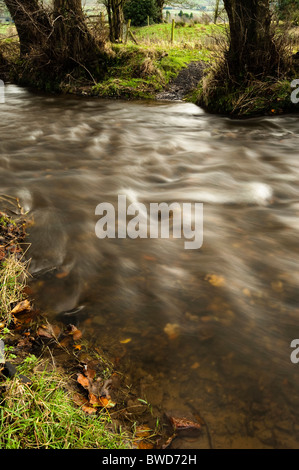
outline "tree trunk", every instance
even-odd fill
[[[55,54],[62,60],[66,60],[70,59],[79,62],[84,62],[93,59],[98,49],[94,38],[88,29],[82,8],[81,0],[54,0],[54,29],[53,33]]]
[[[124,15],[123,10],[124,0],[106,0],[105,5],[107,10],[109,25],[109,29],[110,33],[109,37],[111,42],[115,43],[116,42],[122,42],[123,33]]]
[[[37,45],[40,47],[47,39],[51,31],[51,27],[48,15],[45,11],[39,4],[37,0],[5,0],[5,3],[15,24],[18,34],[20,42],[20,47],[21,55],[25,55],[31,51]]]
[[[164,1],[166,0],[156,0],[156,2],[158,9],[158,14],[159,14],[158,18],[161,23],[163,22],[163,9],[166,2]]]
[[[277,64],[277,54],[270,31],[271,19],[269,4],[269,0],[224,0],[224,5],[228,15],[230,28],[230,45],[227,57],[230,74],[234,76],[241,76],[248,72],[258,75],[272,72]]]
[[[217,24],[217,20],[219,15],[219,8],[220,0],[216,0],[215,8],[214,13],[214,24]]]

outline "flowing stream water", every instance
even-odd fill
[[[299,151],[299,124],[297,116],[264,117],[241,121],[207,114],[194,105],[182,102],[128,102],[36,94],[10,84],[6,89],[6,103],[0,105],[0,193],[18,196],[33,222],[29,232],[32,284],[36,301],[51,318],[73,323],[93,338],[94,342],[118,358],[131,382],[139,387],[140,393],[158,412],[184,417],[202,416],[208,426],[210,439],[205,432],[200,437],[186,436],[173,442],[173,446],[184,448],[299,448],[299,365],[291,361],[291,341],[299,337],[298,307]],[[117,207],[117,195],[126,195],[128,203],[138,201],[147,205],[153,202],[200,202],[204,204],[203,245],[199,250],[185,250],[183,239],[97,239],[95,207],[106,201]]]

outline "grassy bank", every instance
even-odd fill
[[[107,73],[104,80],[95,85],[92,89],[92,93],[97,96],[108,98],[145,99],[155,99],[155,95],[164,89],[172,79],[176,77],[180,70],[193,61],[207,60],[208,55],[207,51],[199,51],[195,49],[180,49],[175,47],[167,49],[167,54],[162,46],[158,46],[114,45],[112,48],[114,55],[107,60],[108,68]]]
[[[221,34],[223,28],[203,25],[188,25],[177,27],[175,31],[174,42],[170,42],[171,25],[167,24],[132,29],[138,44],[129,39],[127,44],[108,44],[104,56],[106,70],[104,76],[98,77],[97,72],[80,67],[72,73],[54,83],[47,74],[43,75],[44,71],[34,70],[29,60],[23,61],[18,60],[17,41],[16,37],[5,39],[5,30],[7,35],[14,36],[14,27],[2,27],[2,47],[3,55],[11,64],[11,80],[18,82],[22,85],[27,85],[39,88],[49,92],[59,92],[90,95],[106,98],[147,99],[154,99],[156,94],[165,89],[171,80],[176,77],[180,70],[188,66],[191,62],[198,61],[208,62],[215,47],[215,41],[212,37],[213,34]]]
[[[126,382],[126,378],[114,368],[113,362],[98,348],[91,347],[87,338],[73,325],[51,324],[42,312],[36,311],[30,297],[30,289],[27,284],[27,262],[24,257],[25,224],[20,216],[17,221],[2,211],[0,217],[0,330],[1,350],[4,343],[4,359],[0,356],[0,449],[87,449],[91,448],[106,449],[154,448],[160,435],[159,423],[148,408]]]
[[[146,27],[132,28],[133,32],[138,44],[129,41],[127,45],[112,45],[112,53],[107,63],[108,67],[105,78],[93,88],[93,93],[98,96],[109,98],[119,97],[132,99],[154,99],[156,95],[167,87],[171,80],[175,78],[182,69],[188,66],[191,62],[198,61],[208,62],[211,58],[211,51],[215,50],[216,37],[223,34],[223,28],[219,26],[194,24],[183,24],[175,28],[174,41],[171,43],[171,24],[158,24]]]
[[[245,118],[263,115],[277,115],[287,113],[298,112],[298,105],[292,103],[291,98],[292,91],[291,84],[292,78],[288,79],[276,80],[269,76],[263,80],[258,80],[253,78],[240,85],[233,84],[224,80],[220,84],[214,82],[213,78],[207,76],[196,90],[188,96],[188,100],[194,103],[210,112],[218,114],[228,115],[232,117]]]
[[[15,377],[1,382],[2,400],[0,404],[0,449],[121,449],[132,448],[132,439],[127,432],[116,432],[111,417],[104,411],[92,417],[81,409],[74,406],[73,392],[70,386],[70,379],[66,376],[65,371],[61,371],[56,367],[49,371],[49,364],[33,355],[28,355],[17,368]],[[27,377],[29,382],[24,382]]]
[[[248,117],[264,114],[279,114],[297,110],[298,106],[293,106],[290,99],[292,91],[290,83],[293,78],[298,78],[295,72],[278,78],[266,77],[247,79],[239,84],[226,79],[225,74],[218,73],[223,65],[224,52],[227,48],[227,31],[224,25],[194,24],[196,23],[176,23],[173,42],[171,39],[171,24],[160,24],[132,29],[137,45],[129,35],[128,44],[112,44],[108,42],[101,58],[104,64],[100,75],[97,68],[89,70],[86,66],[75,65],[72,73],[57,75],[54,80],[45,67],[40,69],[28,60],[18,60],[18,47],[14,27],[4,25],[0,30],[2,34],[2,68],[0,55],[0,72],[5,79],[44,90],[48,92],[90,95],[105,98],[142,99],[153,100],[160,93],[166,90],[182,69],[186,68],[191,62],[201,62],[207,64],[206,73],[198,87],[184,97],[210,112],[224,114],[234,117]],[[283,25],[278,25],[276,34],[282,38],[291,55],[298,50],[299,28],[293,28],[286,33],[282,31]]]

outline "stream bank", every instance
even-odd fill
[[[148,449],[161,447],[165,441],[165,429],[151,413],[149,405],[135,394],[123,374],[117,371],[114,364],[99,347],[94,348],[75,325],[69,324],[49,323],[46,313],[36,309],[27,283],[28,275],[27,270],[29,262],[24,255],[26,244],[26,217],[18,201],[8,197],[1,197],[1,206],[5,206],[0,213],[0,271],[1,285],[0,336],[4,357],[1,356],[0,371],[0,398],[1,418],[0,449],[21,448],[105,448],[109,449],[132,448]],[[73,433],[57,433],[66,427],[75,429]],[[45,422],[45,413],[49,419],[36,433],[37,424]],[[89,425],[93,428],[91,435],[85,431]],[[21,403],[22,412],[16,408],[16,403]],[[63,416],[70,416],[68,424]],[[34,406],[39,399],[40,406]],[[57,407],[55,413],[51,407]],[[95,418],[99,424],[95,426]],[[46,435],[45,440],[40,437]]]

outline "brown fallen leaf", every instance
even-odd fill
[[[196,369],[200,367],[200,363],[199,362],[195,362],[191,365],[191,369],[195,370]]]
[[[68,346],[69,342],[70,344],[71,338],[72,337],[67,336],[65,337],[59,341],[59,345],[62,347],[64,347]]]
[[[77,382],[81,385],[86,389],[88,389],[90,385],[90,383],[87,377],[86,378],[83,374],[79,373],[77,378]]]
[[[112,408],[116,406],[116,403],[113,402],[110,398],[111,397],[101,397],[100,396],[99,401],[100,406],[107,408]]]
[[[100,400],[96,397],[97,396],[91,393],[89,393],[89,402],[91,405],[100,406],[101,406],[101,403]]]
[[[44,326],[42,326],[38,328],[37,333],[38,336],[48,338],[52,338],[53,336],[52,332],[46,327]]]
[[[211,284],[216,287],[219,287],[224,285],[225,283],[225,279],[221,276],[219,276],[215,274],[208,274],[205,276],[205,280],[206,280]]]
[[[154,449],[154,445],[153,444],[141,441],[141,442],[138,443],[138,449]]]
[[[198,423],[184,418],[173,417],[169,417],[170,421],[175,431],[187,430],[196,429],[200,429],[201,427],[202,426]]]
[[[178,435],[174,434],[167,439],[167,440],[161,447],[163,450],[168,448],[171,444],[173,441],[177,436]]]
[[[10,313],[13,315],[16,315],[20,313],[26,311],[24,310],[29,310],[31,309],[31,305],[29,301],[29,300],[26,299],[26,300],[19,302],[13,309]]]
[[[126,344],[130,342],[131,342],[131,338],[127,338],[125,339],[120,341],[121,344]]]
[[[145,439],[143,438],[148,437],[151,435],[152,431],[148,426],[142,425],[140,425],[136,427],[135,438],[140,439]]]
[[[88,365],[86,365],[84,372],[84,373],[88,379],[93,380],[96,374],[96,371],[93,369]]]
[[[80,393],[74,392],[72,396],[74,403],[78,406],[87,405],[88,403],[88,401],[86,397]]]
[[[82,332],[79,330],[77,330],[77,331],[73,333],[73,340],[76,341],[77,341],[82,338]]]
[[[52,325],[48,323],[47,325],[42,325],[38,328],[37,332],[38,336],[44,337],[47,338],[57,338],[60,332],[60,328],[56,325]]]
[[[177,324],[173,323],[167,323],[165,327],[164,326],[164,331],[167,335],[170,340],[172,340],[176,339],[179,335],[180,331],[180,326]]]
[[[83,411],[89,414],[93,414],[97,412],[96,408],[90,407],[92,406],[84,405],[83,404],[82,409]]]
[[[33,289],[29,286],[28,285],[23,288],[23,292],[24,294],[29,296],[33,294]]]
[[[32,343],[29,337],[26,337],[22,339],[17,343],[17,347],[20,348],[24,348],[25,350],[25,348],[29,349],[32,348]]]
[[[72,336],[74,341],[81,339],[82,335],[82,333],[78,328],[73,325],[69,325],[67,329],[67,333]]]
[[[155,261],[157,260],[156,257],[148,255],[144,255],[143,258],[146,260],[151,261]]]
[[[67,271],[62,271],[56,274],[56,276],[57,279],[62,279],[66,278],[69,274],[69,272]]]

